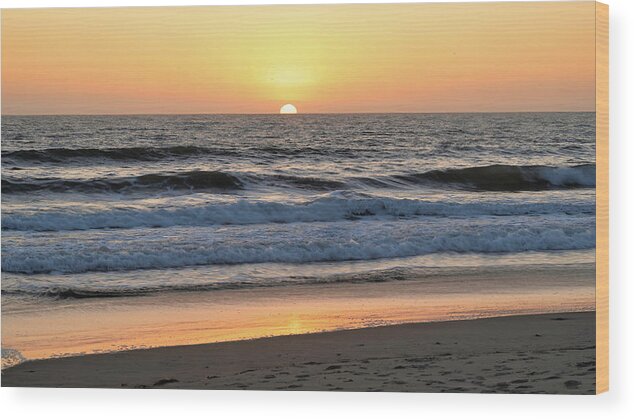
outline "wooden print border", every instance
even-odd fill
[[[609,10],[608,5],[595,2],[595,47],[596,131],[596,162],[597,166],[596,177],[596,394],[609,390],[609,238],[609,100]]]

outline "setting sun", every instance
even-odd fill
[[[290,104],[284,104],[280,109],[280,114],[297,114],[297,109],[294,105]]]

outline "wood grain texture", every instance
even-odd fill
[[[609,10],[606,4],[596,3],[596,158],[597,164],[596,185],[596,393],[601,393],[609,390],[609,207],[609,58]]]

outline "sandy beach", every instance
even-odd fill
[[[384,270],[362,276],[367,281],[306,285],[216,290],[204,292],[177,292],[98,299],[54,299],[15,303],[3,294],[2,319],[3,369],[21,361],[133,350],[224,342],[401,324],[436,322],[546,313],[594,311],[594,265],[578,263],[568,265],[527,265],[481,268],[437,269],[433,271]],[[16,355],[14,361],[8,357],[11,351]]]
[[[490,318],[474,320],[408,324],[197,345],[168,347],[27,362],[2,371],[2,386],[212,389],[346,391],[517,393],[592,394],[595,388],[595,312],[578,312]]]

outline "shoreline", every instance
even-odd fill
[[[530,315],[513,315],[453,321],[405,323],[392,325],[201,344],[162,347],[58,358],[27,361],[2,370],[2,386],[58,387],[213,389],[348,391],[538,393],[594,394],[595,386],[595,311],[582,312],[558,312]]]
[[[505,316],[594,310],[594,265],[575,266],[546,266],[531,266],[529,270],[516,267],[500,267],[483,270],[465,270],[459,275],[455,273],[417,274],[411,275],[393,271],[376,282],[296,285],[279,288],[264,288],[212,291],[201,293],[176,293],[105,299],[84,299],[42,302],[25,305],[17,311],[3,305],[3,365],[8,367],[16,362],[140,349],[225,342],[258,338],[355,329],[374,326],[459,320]]]

